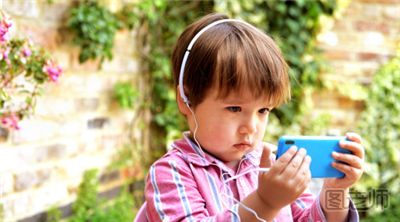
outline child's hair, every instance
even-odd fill
[[[251,89],[254,97],[265,96],[273,107],[279,106],[290,98],[290,84],[288,74],[288,66],[283,58],[279,49],[271,38],[251,25],[245,24],[241,22],[224,22],[213,27],[202,34],[192,47],[190,54],[185,67],[183,83],[186,97],[187,96],[191,106],[195,107],[202,102],[210,89],[215,87],[218,91],[218,98],[224,98],[232,92],[239,92],[244,89]],[[215,21],[228,18],[227,16],[219,13],[215,13],[206,16],[190,25],[180,36],[173,51],[172,60],[175,88],[179,83],[179,74],[183,57],[189,43],[192,39],[202,28]]]

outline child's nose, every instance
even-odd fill
[[[251,134],[256,132],[257,131],[257,127],[258,121],[257,117],[253,116],[250,116],[245,119],[240,127],[239,132],[242,134]]]

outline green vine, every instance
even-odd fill
[[[97,178],[97,170],[89,170],[84,173],[82,181],[78,189],[77,198],[72,208],[73,210],[73,216],[70,220],[70,222],[77,222],[90,221],[92,214],[98,210],[98,204],[97,193],[99,184]]]
[[[177,109],[175,99],[175,91],[173,84],[172,74],[170,63],[170,58],[175,41],[186,26],[201,16],[212,12],[213,1],[160,1],[144,0],[134,4],[128,5],[118,14],[127,28],[135,27],[137,31],[136,42],[137,40],[137,48],[140,54],[141,73],[144,79],[147,88],[141,92],[145,102],[144,106],[150,108],[153,117],[151,122],[152,134],[151,154],[150,162],[161,155],[165,152],[166,143],[177,137],[183,129],[186,129],[186,125]]]
[[[95,0],[86,0],[81,2],[75,7],[71,9],[70,16],[67,25],[70,30],[74,33],[74,43],[80,47],[79,62],[82,63],[88,60],[95,60],[100,58],[100,66],[105,59],[111,60],[113,58],[112,49],[113,49],[115,33],[122,27],[122,25],[114,14]]]
[[[119,82],[114,85],[114,91],[113,89],[114,97],[120,106],[121,107],[125,109],[130,109],[134,108],[135,101],[137,101],[138,96],[139,92],[137,90],[131,83],[132,82]]]
[[[113,157],[112,162],[109,167],[110,170],[124,169],[129,168],[138,170],[139,169],[145,171],[149,162],[148,153],[149,152],[144,145],[146,139],[143,135],[144,130],[146,130],[145,121],[145,109],[148,109],[144,104],[144,100],[143,96],[131,81],[121,81],[114,84],[113,97],[121,109],[133,111],[134,113],[126,131],[128,140],[116,153]],[[138,137],[135,133],[138,131],[142,131],[142,136]],[[142,178],[133,178],[137,180]]]
[[[62,212],[59,210],[57,206],[55,206],[51,207],[47,212],[46,217],[46,222],[57,222],[61,221],[62,216]]]
[[[107,201],[98,198],[98,191],[99,183],[97,170],[89,170],[84,173],[82,181],[78,189],[77,199],[73,205],[73,215],[66,221],[73,222],[116,222],[114,221],[123,222],[131,222],[134,218],[134,202],[135,198],[128,191],[125,186],[115,200]],[[56,208],[51,208],[47,213],[47,222],[57,222],[61,221],[61,212]]]

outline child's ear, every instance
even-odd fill
[[[177,87],[176,95],[176,99],[178,106],[179,111],[184,115],[187,116],[191,113],[187,105],[183,100],[183,99],[180,94],[179,88],[179,84]]]

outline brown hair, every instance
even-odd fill
[[[185,68],[183,83],[185,90],[185,94],[189,99],[191,106],[194,107],[203,101],[209,89],[216,87],[218,91],[218,97],[223,98],[229,95],[232,90],[237,91],[245,89],[251,89],[253,96],[257,97],[261,96],[265,96],[274,108],[288,100],[290,96],[290,86],[288,74],[288,66],[283,58],[279,49],[271,38],[254,27],[240,22],[224,22],[213,27],[202,34],[192,47]],[[215,21],[229,18],[225,15],[217,13],[205,16],[186,28],[179,38],[173,51],[172,60],[175,88],[179,83],[179,73],[183,57],[189,43],[192,39],[202,28]]]

